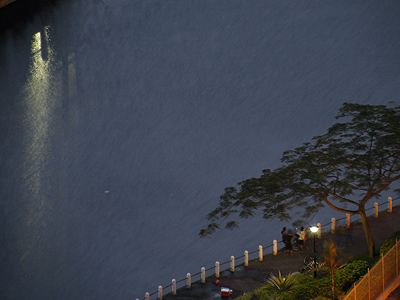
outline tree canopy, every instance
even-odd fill
[[[360,215],[363,224],[369,250],[372,256],[375,252],[375,247],[365,211],[365,206],[371,199],[379,197],[383,191],[388,190],[392,184],[400,179],[400,106],[390,108],[384,105],[365,105],[350,103],[344,103],[336,117],[342,121],[331,126],[324,135],[314,137],[312,140],[295,149],[284,152],[281,160],[282,166],[274,170],[267,169],[262,171],[261,177],[247,179],[238,183],[236,187],[228,187],[220,198],[219,205],[206,216],[210,222],[206,228],[200,231],[200,236],[204,237],[214,232],[225,224],[225,228],[232,229],[239,226],[237,219],[252,217],[256,212],[261,210],[265,219],[291,220],[293,209],[303,208],[302,218],[306,218],[315,213],[322,207],[326,205],[335,210],[340,212]]]

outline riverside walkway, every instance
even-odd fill
[[[229,270],[222,271],[218,279],[213,275],[206,278],[205,284],[198,281],[192,283],[191,288],[183,287],[177,290],[177,294],[173,295],[170,288],[164,290],[162,299],[175,300],[194,300],[221,299],[221,287],[227,287],[233,291],[229,297],[225,297],[222,299],[232,299],[261,287],[266,284],[266,279],[272,274],[277,275],[279,270],[284,275],[298,271],[298,267],[302,264],[304,257],[313,251],[313,243],[314,239],[309,237],[306,242],[304,253],[294,250],[293,257],[289,257],[280,248],[278,255],[268,254],[264,255],[261,262],[258,258],[250,261],[248,266],[240,265],[236,265],[234,273]],[[322,245],[324,241],[333,240],[338,250],[344,248],[341,255],[343,263],[352,258],[361,255],[368,254],[368,250],[362,223],[358,220],[351,223],[350,229],[345,225],[336,228],[335,234],[328,232],[323,232],[321,239],[316,238],[316,249],[318,253],[323,253]],[[371,228],[377,251],[384,241],[388,238],[400,228],[400,205],[394,206],[392,212],[385,211],[379,212],[379,217],[376,219],[374,215],[367,217]],[[217,279],[220,283],[216,283]]]

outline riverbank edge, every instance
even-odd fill
[[[249,266],[245,267],[243,263],[237,264],[235,271],[231,272],[229,269],[221,272],[221,274],[218,278],[213,274],[206,277],[205,284],[198,280],[194,281],[190,289],[186,286],[182,287],[177,290],[177,295],[173,295],[171,291],[171,285],[164,287],[164,292],[163,299],[173,300],[208,299],[209,295],[218,293],[221,287],[227,287],[233,290],[231,296],[224,299],[234,299],[246,293],[249,293],[265,285],[266,279],[272,274],[277,275],[280,270],[284,276],[290,273],[298,272],[298,267],[302,264],[303,258],[308,254],[306,250],[302,253],[295,251],[293,257],[289,257],[284,254],[283,248],[280,248],[277,257],[271,253],[265,254],[262,261],[256,258],[249,261]],[[323,241],[330,239],[334,241],[337,248],[344,247],[343,256],[346,257],[346,261],[362,255],[368,255],[368,248],[366,243],[364,231],[360,220],[351,221],[350,229],[346,225],[338,226],[335,233],[328,231],[322,233],[322,239],[316,239],[317,252],[322,253]],[[388,210],[381,211],[377,219],[373,213],[368,218],[375,242],[376,249],[379,249],[387,238],[400,229],[397,221],[400,217],[400,205],[395,205],[391,214]],[[308,250],[313,246],[313,239],[308,239],[306,243]],[[156,292],[149,295],[156,295]]]

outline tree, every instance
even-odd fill
[[[335,271],[339,269],[340,267],[340,258],[337,256],[339,255],[341,251],[337,251],[337,250],[333,241],[331,239],[328,243],[324,245],[324,256],[325,266],[329,271],[331,276],[332,282],[332,299],[335,299],[335,286],[334,275]]]
[[[340,212],[360,215],[371,257],[375,254],[375,246],[365,211],[366,204],[372,199],[380,196],[382,192],[388,190],[392,184],[400,179],[400,106],[390,108],[384,105],[367,105],[344,103],[336,118],[343,120],[329,128],[326,134],[314,137],[312,140],[295,149],[284,152],[281,160],[283,165],[275,170],[264,169],[261,176],[257,178],[251,178],[238,183],[236,187],[225,188],[225,193],[221,195],[219,205],[206,217],[211,221],[206,228],[200,231],[200,236],[204,237],[216,231],[224,222],[226,228],[232,229],[238,226],[238,222],[235,217],[244,218],[253,217],[258,210],[262,210],[264,218],[269,219],[278,218],[282,221],[291,219],[291,212],[299,208],[303,208],[302,218],[306,218],[315,213],[322,207],[326,205],[335,210]]]

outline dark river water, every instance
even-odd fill
[[[257,218],[241,222],[241,229],[234,231],[222,231],[208,239],[200,239],[197,232],[206,225],[205,215],[216,206],[224,188],[248,177],[261,175],[261,169],[278,167],[282,152],[300,145],[329,128],[343,102],[382,104],[398,100],[400,89],[400,3],[396,1],[257,1],[60,0],[28,9],[12,5],[1,9],[0,52],[0,299],[135,299],[177,280],[214,265],[215,260],[228,261],[231,255],[240,256],[244,250],[255,251],[260,244],[266,246],[279,237],[281,227],[291,225]],[[330,211],[319,215],[312,221],[326,223],[336,214]]]

